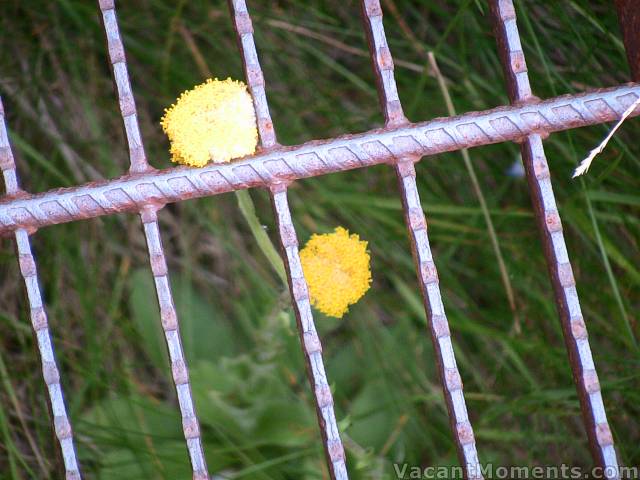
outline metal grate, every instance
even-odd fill
[[[81,479],[73,443],[72,430],[65,406],[29,237],[40,227],[121,212],[138,212],[144,228],[158,301],[194,479],[209,479],[173,300],[156,212],[168,203],[253,187],[269,188],[310,385],[314,393],[320,431],[331,479],[348,479],[344,452],[333,408],[333,400],[322,360],[322,346],[314,324],[287,197],[287,187],[293,180],[386,163],[393,167],[397,174],[406,222],[455,443],[467,479],[482,479],[474,436],[466,406],[427,231],[427,225],[418,194],[414,164],[424,156],[507,141],[519,142],[553,289],[594,462],[605,469],[607,478],[618,478],[617,461],[559,217],[542,140],[552,132],[616,120],[640,95],[639,83],[540,101],[532,94],[512,0],[489,0],[512,106],[412,124],[405,118],[395,83],[393,61],[385,36],[380,0],[361,0],[362,12],[385,123],[382,129],[284,148],[278,144],[268,108],[264,79],[254,43],[252,22],[244,0],[229,0],[247,80],[257,115],[260,146],[258,154],[229,164],[212,164],[200,169],[180,167],[157,171],[148,164],[139,129],[122,40],[119,33],[114,0],[98,0],[130,154],[130,173],[119,178],[31,195],[20,188],[0,102],[0,163],[7,193],[0,202],[0,234],[15,235],[20,270],[26,286],[33,329],[36,335],[56,433],[62,451],[67,479]],[[624,22],[633,2],[617,0],[630,60],[638,57],[637,35]]]

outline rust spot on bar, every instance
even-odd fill
[[[72,437],[72,429],[69,421],[66,416],[54,416],[54,426],[56,434],[59,439],[66,439]]]
[[[448,322],[445,316],[441,315],[432,315],[431,321],[432,327],[437,338],[446,337],[450,336],[450,332]]]
[[[322,351],[322,347],[318,335],[314,330],[310,332],[304,332],[304,345],[306,350],[308,354],[310,354]]]
[[[293,278],[291,282],[292,284],[292,288],[294,295],[294,299],[299,301],[308,299],[309,296],[306,282],[304,278]]]
[[[341,441],[328,441],[328,448],[329,456],[332,462],[337,462],[345,460],[344,448]]]
[[[599,445],[604,446],[613,445],[613,437],[608,423],[602,423],[596,425],[596,433]]]
[[[331,391],[329,385],[322,385],[316,388],[316,396],[318,400],[318,405],[320,408],[324,408],[333,404],[333,399]]]
[[[115,8],[115,0],[99,0],[99,6],[101,10],[110,10]]]
[[[238,34],[241,35],[249,34],[253,34],[253,27],[251,19],[247,12],[240,12],[235,15],[235,22]]]
[[[174,361],[171,366],[172,368],[172,374],[174,381],[177,386],[185,384],[189,381],[187,368],[186,367],[185,362],[181,360]]]
[[[438,282],[438,275],[436,267],[433,261],[425,261],[420,264],[420,268],[423,279],[425,284],[436,283]]]
[[[462,422],[457,424],[457,433],[460,440],[463,445],[473,444],[475,441],[473,430],[470,423],[468,422]]]
[[[122,43],[118,42],[109,45],[108,49],[110,57],[113,59],[112,62],[114,65],[118,63],[125,63],[126,59]]]
[[[192,439],[200,437],[200,430],[198,420],[194,417],[191,416],[183,418],[182,422],[184,435],[186,439]]]
[[[60,382],[60,377],[59,372],[55,363],[50,361],[44,361],[43,364],[43,373],[46,385],[56,384]]]
[[[167,309],[161,309],[161,319],[162,325],[164,330],[168,331],[172,331],[177,330],[178,327],[177,316],[174,308],[169,308]]]
[[[463,386],[461,377],[457,369],[445,369],[445,381],[448,391],[454,391],[462,389]]]
[[[582,317],[571,320],[571,330],[573,337],[577,340],[583,340],[588,338],[588,334],[587,331],[586,326]]]
[[[0,147],[0,169],[5,170],[13,170],[15,167],[13,156],[10,147],[6,146],[4,147]]]
[[[36,332],[44,329],[48,329],[48,322],[46,314],[43,307],[39,307],[31,310],[31,319],[33,328]]]
[[[167,267],[164,254],[160,253],[155,254],[150,255],[151,268],[154,276],[166,276],[168,271]]]
[[[363,2],[366,14],[370,17],[377,17],[382,16],[382,11],[381,6],[379,0],[364,0]]]
[[[511,62],[511,68],[515,73],[519,73],[526,72],[527,68],[525,59],[524,54],[521,50],[516,52],[512,52],[510,56]]]
[[[19,265],[22,275],[26,277],[33,277],[36,273],[36,267],[35,262],[33,256],[29,254],[30,255],[20,254],[19,257]]]
[[[545,221],[547,228],[550,233],[562,231],[562,227],[560,217],[556,211],[551,211],[546,213]]]
[[[586,392],[590,394],[598,392],[600,388],[599,382],[597,374],[595,370],[584,370],[583,376],[585,387]]]
[[[571,264],[569,263],[558,264],[558,271],[560,284],[564,287],[574,286],[575,282],[572,270]]]

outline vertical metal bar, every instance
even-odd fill
[[[65,468],[65,480],[80,480],[80,473],[73,441],[73,435],[70,421],[66,410],[58,367],[56,361],[46,313],[40,289],[36,263],[32,251],[29,238],[29,232],[25,229],[16,229],[15,238],[20,269],[26,289],[29,303],[31,321],[42,364],[43,375],[48,392],[49,406],[53,415],[53,422],[55,433],[59,443]],[[0,166],[2,170],[7,196],[16,196],[23,192],[19,186],[14,159],[9,141],[4,118],[4,108],[0,97]]]
[[[472,426],[469,419],[463,392],[462,380],[457,367],[449,327],[442,300],[436,267],[431,252],[427,230],[427,224],[420,201],[416,180],[415,163],[420,157],[406,157],[394,164],[400,189],[406,226],[409,234],[413,256],[428,322],[450,422],[460,461],[464,468],[465,478],[474,479],[482,477]],[[379,0],[362,0],[362,11],[373,67],[377,82],[379,98],[384,112],[386,127],[407,123],[398,95],[394,74],[393,60],[387,42],[384,30],[382,9]]]
[[[379,0],[361,0],[361,10],[368,42],[371,61],[376,80],[378,96],[384,114],[386,126],[393,126],[408,123],[399,98],[395,79],[393,58],[389,49],[384,29],[382,8]]]
[[[593,457],[598,466],[605,468],[606,478],[618,478],[618,466],[611,432],[607,420],[598,379],[588,340],[586,327],[582,314],[575,282],[563,234],[561,221],[552,187],[549,168],[543,146],[541,135],[533,134],[523,141],[521,148],[524,165],[537,221],[542,238],[543,249],[555,295],[555,300],[561,321],[563,333],[580,402]],[[506,75],[511,103],[523,103],[533,100],[525,59],[521,44],[516,21],[516,13],[512,0],[491,0],[491,7],[501,58]]]
[[[615,0],[620,26],[622,31],[625,48],[631,72],[631,76],[632,80],[636,81],[640,80],[640,5],[637,0]]]
[[[303,348],[308,378],[315,400],[317,414],[331,479],[338,480],[348,480],[348,475],[345,460],[345,454],[335,417],[333,397],[328,382],[322,358],[322,345],[316,330],[311,310],[307,285],[304,277],[299,255],[297,238],[291,218],[285,185],[271,187],[271,197],[276,216],[282,254],[284,260],[301,343]]]
[[[307,285],[300,262],[297,237],[292,220],[287,198],[287,185],[283,182],[270,185],[271,201],[276,215],[281,253],[285,266],[300,338],[305,360],[307,375],[314,397],[317,415],[330,477],[335,480],[348,480],[344,449],[340,436],[335,416],[333,398],[328,382],[323,362],[321,341],[316,331],[311,310]],[[228,0],[241,51],[246,79],[254,102],[261,148],[265,150],[278,145],[270,115],[264,87],[264,78],[260,65],[253,36],[253,27],[245,0]]]
[[[173,379],[178,399],[182,420],[182,425],[193,473],[193,480],[208,480],[209,477],[201,439],[200,428],[192,396],[187,364],[182,345],[177,314],[173,300],[157,217],[157,212],[163,205],[159,203],[149,203],[141,210],[140,215],[144,230],[151,267],[154,278],[162,325],[169,354]],[[135,102],[130,83],[124,48],[118,27],[114,0],[99,0],[103,23],[106,35],[110,60],[113,70],[115,83],[129,149],[131,173],[140,173],[152,171],[147,161],[140,133]]]
[[[173,379],[175,386],[181,414],[183,431],[192,466],[194,480],[205,480],[209,479],[201,438],[200,428],[192,396],[187,364],[182,346],[177,313],[173,301],[166,262],[158,224],[155,206],[147,206],[142,211],[140,216],[143,224],[160,311],[161,321],[169,354]]]
[[[243,66],[248,87],[253,99],[257,120],[258,131],[260,138],[260,145],[264,150],[278,145],[270,113],[266,96],[264,76],[260,65],[253,35],[253,25],[245,0],[228,0],[229,9],[232,16],[243,63]]]

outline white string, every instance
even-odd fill
[[[620,119],[611,130],[601,143],[597,147],[590,151],[589,155],[583,160],[575,170],[572,178],[575,178],[586,173],[589,169],[595,157],[602,152],[612,137],[622,124],[631,114],[640,103],[640,97],[638,97],[625,111]]]

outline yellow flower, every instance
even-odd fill
[[[315,307],[326,315],[340,318],[348,311],[348,307],[358,301],[368,290],[371,282],[370,257],[367,251],[367,241],[361,241],[357,234],[349,234],[348,230],[338,226],[333,233],[312,236],[300,253],[301,262],[309,290],[310,300]]]
[[[170,151],[173,162],[200,167],[206,164],[211,160],[216,163],[223,163],[255,152],[258,138],[255,113],[252,101],[244,83],[229,78],[223,81],[211,79],[182,94],[174,105],[166,109],[161,124],[171,143]]]

